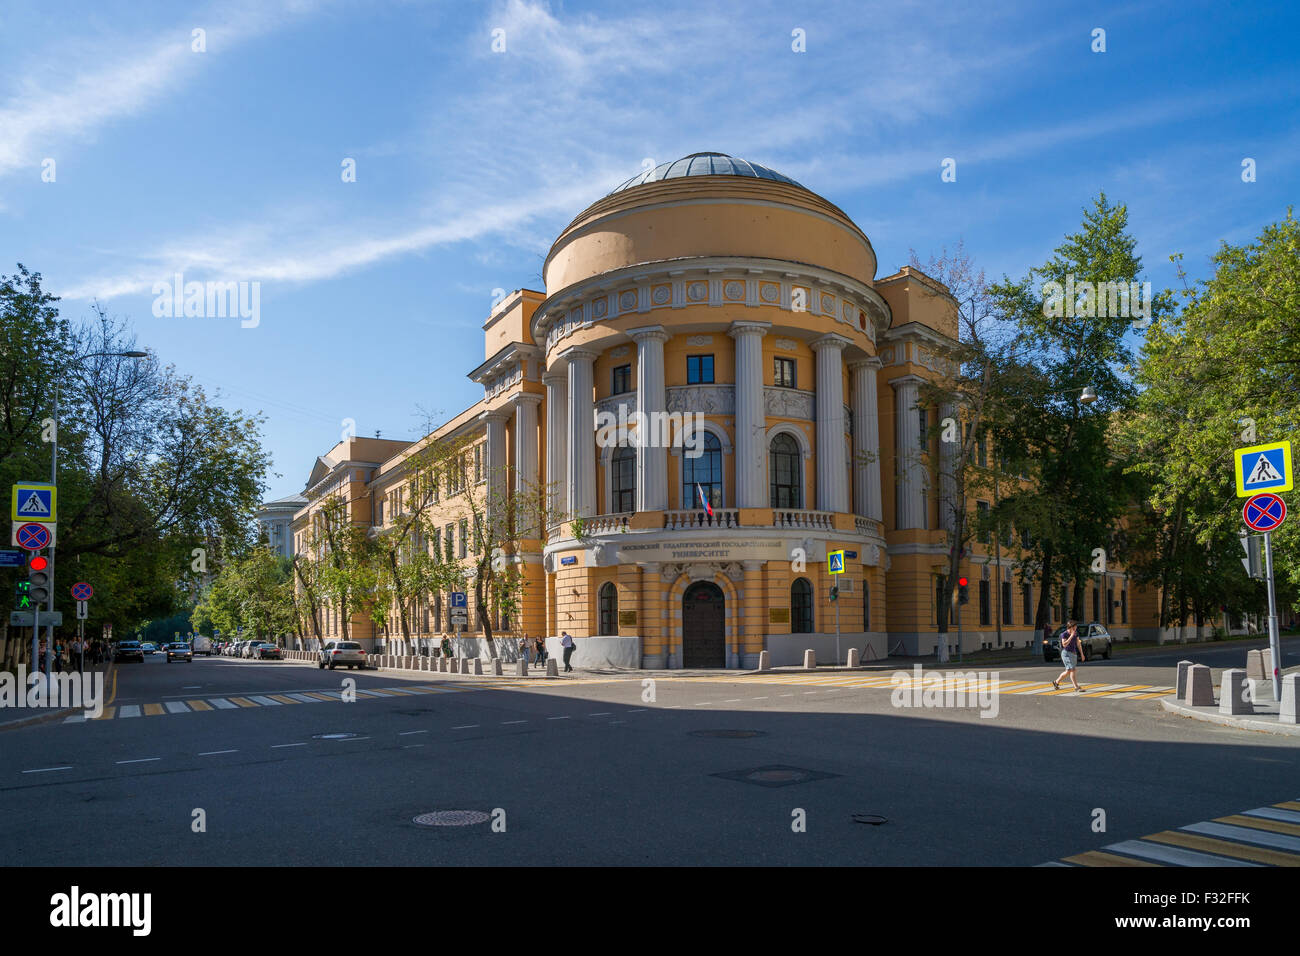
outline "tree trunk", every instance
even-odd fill
[[[1052,566],[1054,555],[1054,550],[1050,542],[1045,542],[1043,550],[1043,560],[1039,578],[1039,596],[1035,618],[1035,628],[1037,632],[1050,625]]]

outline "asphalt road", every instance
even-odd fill
[[[309,665],[214,658],[168,665],[159,656],[118,668],[113,719],[43,725],[0,732],[0,815],[12,823],[0,862],[12,865],[720,864],[1031,865],[1145,834],[1296,797],[1297,740],[1205,724],[1165,714],[1155,700],[1003,695],[996,718],[981,718],[975,709],[896,709],[887,689],[795,682],[792,675],[695,678],[657,675],[652,701],[640,678],[562,680],[489,688],[463,680],[420,680],[372,672],[323,672]],[[1085,682],[1172,684],[1172,661],[1100,662],[1082,671]],[[309,696],[338,690],[348,677],[359,689],[434,686],[438,691],[334,702]],[[462,826],[418,827],[412,818],[439,809],[481,811],[489,821]],[[854,822],[856,813],[884,816],[880,826]],[[1092,832],[1097,808],[1106,813],[1106,833]],[[1058,664],[1023,668],[1037,680]],[[1235,645],[1224,663],[1236,665],[1245,653]],[[807,832],[791,830],[802,810]],[[192,829],[200,809],[206,832]],[[135,706],[141,717],[115,716]]]

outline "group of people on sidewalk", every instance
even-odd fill
[[[108,648],[102,640],[83,641],[75,638],[67,641],[56,637],[54,644],[54,651],[52,663],[52,670],[60,672],[68,672],[79,669],[83,666],[98,666],[108,658]],[[38,653],[39,667],[43,672],[46,668],[47,644],[43,639],[39,644]]]
[[[546,649],[545,640],[540,637],[530,641],[525,634],[519,639],[518,646],[519,659],[539,665],[544,665],[549,655]],[[573,670],[571,663],[571,657],[575,648],[574,639],[566,631],[562,631],[561,638],[561,644],[563,651],[564,672],[569,672]]]

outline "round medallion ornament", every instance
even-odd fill
[[[629,310],[635,308],[637,303],[637,295],[635,291],[625,291],[620,294],[619,301],[620,308],[624,310]]]
[[[742,283],[738,281],[728,281],[724,287],[724,294],[729,299],[738,299],[744,296],[744,287]]]
[[[763,285],[760,291],[760,296],[764,302],[774,303],[778,300],[779,294],[779,290],[777,286],[771,285]]]
[[[707,292],[706,286],[704,282],[695,282],[690,285],[688,289],[688,298],[693,301],[700,301],[706,298]]]
[[[666,286],[655,288],[652,295],[653,303],[661,305],[669,301],[671,294],[670,288]]]
[[[830,295],[823,295],[821,298],[821,308],[823,313],[833,313],[834,301]]]
[[[607,300],[603,299],[599,299],[594,302],[592,308],[594,316],[598,318],[604,317],[606,315],[608,308]]]

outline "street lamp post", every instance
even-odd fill
[[[56,381],[54,389],[52,422],[53,430],[51,469],[51,484],[57,487],[59,387]],[[109,352],[91,353],[81,357],[76,364],[95,357],[111,357],[139,359],[147,357],[148,353],[141,351],[124,351],[122,352]],[[48,611],[53,614],[55,601],[54,581],[55,577],[55,545],[52,538],[49,548],[50,593],[48,599]],[[45,668],[47,682],[51,673],[54,643],[52,623],[47,624]],[[37,642],[35,627],[33,643]]]

